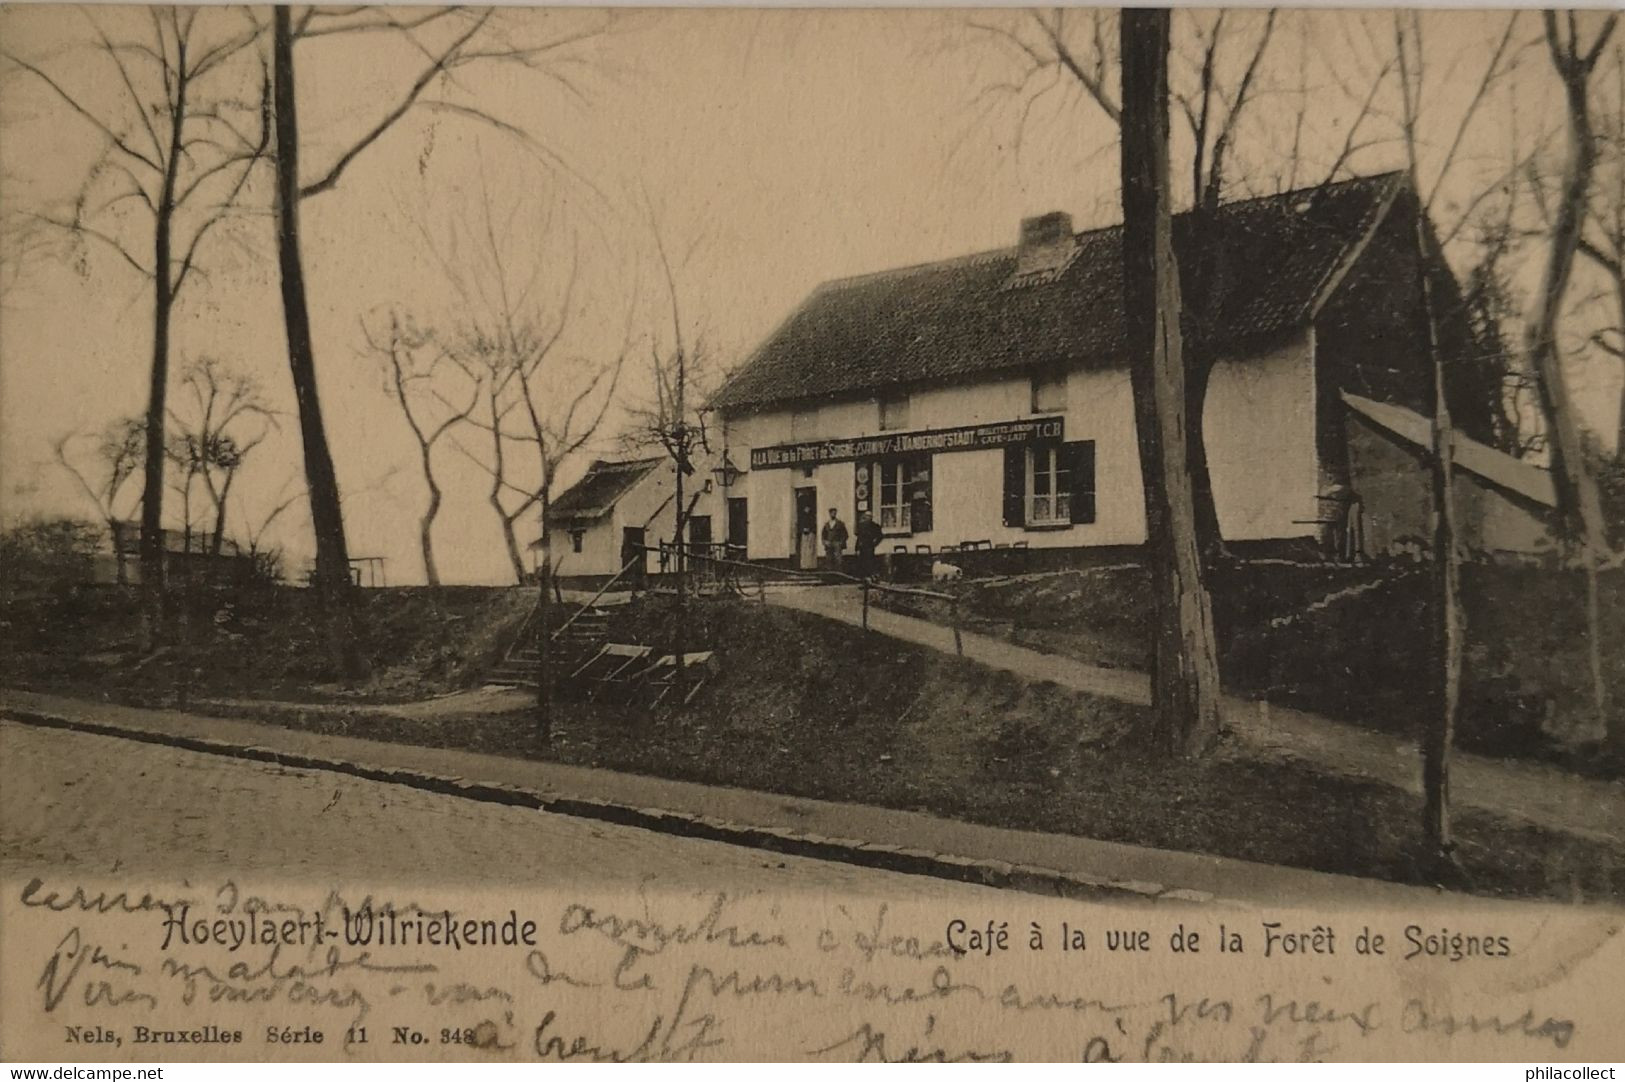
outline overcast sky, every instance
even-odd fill
[[[391,305],[432,322],[457,316],[445,278],[423,237],[447,238],[485,191],[517,215],[504,243],[515,262],[543,252],[543,294],[573,261],[580,268],[563,349],[589,360],[614,355],[627,334],[660,334],[662,302],[651,221],[674,259],[683,320],[722,363],[735,363],[821,280],[1012,244],[1020,217],[1062,208],[1083,228],[1118,218],[1115,132],[1070,81],[1027,75],[1022,55],[972,23],[1015,24],[1021,14],[892,12],[676,11],[658,13],[504,12],[515,36],[552,37],[602,25],[605,31],[560,54],[562,80],[516,67],[465,68],[441,98],[475,104],[545,143],[545,156],[490,127],[442,112],[415,112],[360,157],[335,190],[305,202],[302,222],[322,398],[343,491],[352,554],[386,556],[392,581],[421,581],[415,526],[424,494],[410,434],[386,395],[379,363],[362,349],[361,320]],[[8,522],[30,513],[91,511],[49,455],[55,437],[144,409],[150,349],[150,304],[142,282],[118,257],[91,243],[80,253],[34,252],[24,265],[8,256],[0,338],[0,496]],[[300,464],[266,206],[269,185],[260,182],[244,219],[205,252],[209,277],[189,287],[177,317],[174,361],[211,354],[256,375],[287,417],[243,472],[250,512],[299,480]],[[1286,16],[1270,45],[1257,107],[1238,136],[1234,193],[1274,190],[1290,178],[1286,152],[1297,137],[1300,181],[1318,181],[1358,107],[1347,87],[1380,69],[1382,39],[1330,14]],[[394,102],[423,61],[411,44],[372,35],[300,43],[297,55],[307,178]],[[0,198],[9,210],[57,207],[73,198],[98,151],[98,134],[31,77],[9,69],[0,82]],[[1524,73],[1502,85],[1441,190],[1438,214],[1454,214],[1521,143],[1560,120],[1543,52],[1530,51]],[[436,539],[446,581],[503,581],[507,569],[483,474],[448,444],[439,450],[448,496]],[[9,7],[0,12],[0,39],[95,105],[116,89],[88,51],[86,16],[63,8]],[[1436,13],[1427,20],[1428,122],[1444,133],[1473,91],[1504,16]],[[1620,376],[1599,361],[1581,373],[1593,425],[1611,430]],[[1403,164],[1390,127],[1374,119],[1354,170],[1369,173]],[[304,515],[282,521],[278,537],[296,554],[310,551]],[[1234,14],[1238,66],[1263,14]],[[140,12],[99,11],[114,36],[142,28]],[[139,239],[139,220],[112,218],[110,226]],[[1520,41],[1539,31],[1529,14]],[[1426,150],[1442,159],[1444,135]]]

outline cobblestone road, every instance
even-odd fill
[[[472,885],[573,885],[814,891],[893,898],[990,899],[999,894],[985,888],[818,861],[459,798],[323,771],[290,769],[108,737],[7,723],[0,723],[0,867],[14,873],[41,867],[168,878],[216,874]]]

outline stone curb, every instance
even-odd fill
[[[1030,893],[1093,901],[1237,905],[1205,892],[1143,881],[1111,880],[1050,868],[959,856],[910,847],[825,836],[789,828],[750,825],[692,813],[548,793],[543,790],[293,752],[71,718],[4,706],[0,718],[37,727],[82,732],[285,767],[322,770],[449,796],[540,811],[783,854]]]

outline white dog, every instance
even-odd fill
[[[963,575],[963,570],[955,565],[940,561],[934,561],[932,567],[932,576],[934,581],[938,583],[944,583],[961,579]]]

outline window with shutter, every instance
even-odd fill
[[[1020,527],[1026,524],[1026,469],[1027,449],[1017,444],[1004,447],[1003,494],[1003,524],[1012,527]]]
[[[879,512],[878,520],[883,531],[890,533],[906,533],[910,531],[911,509],[905,498],[907,475],[905,463],[901,460],[881,460],[874,465],[876,500]]]
[[[1095,440],[1066,443],[1006,447],[1005,453],[1004,488],[1004,525],[1028,528],[1041,528],[1093,523],[1096,517],[1096,487]]]
[[[865,468],[868,477],[872,479],[876,520],[886,534],[901,534],[927,532],[931,529],[931,457],[927,455],[911,455],[877,460]]]
[[[932,531],[932,457],[928,454],[919,454],[908,457],[908,478],[905,485],[904,497],[910,508],[911,532],[918,534]]]

